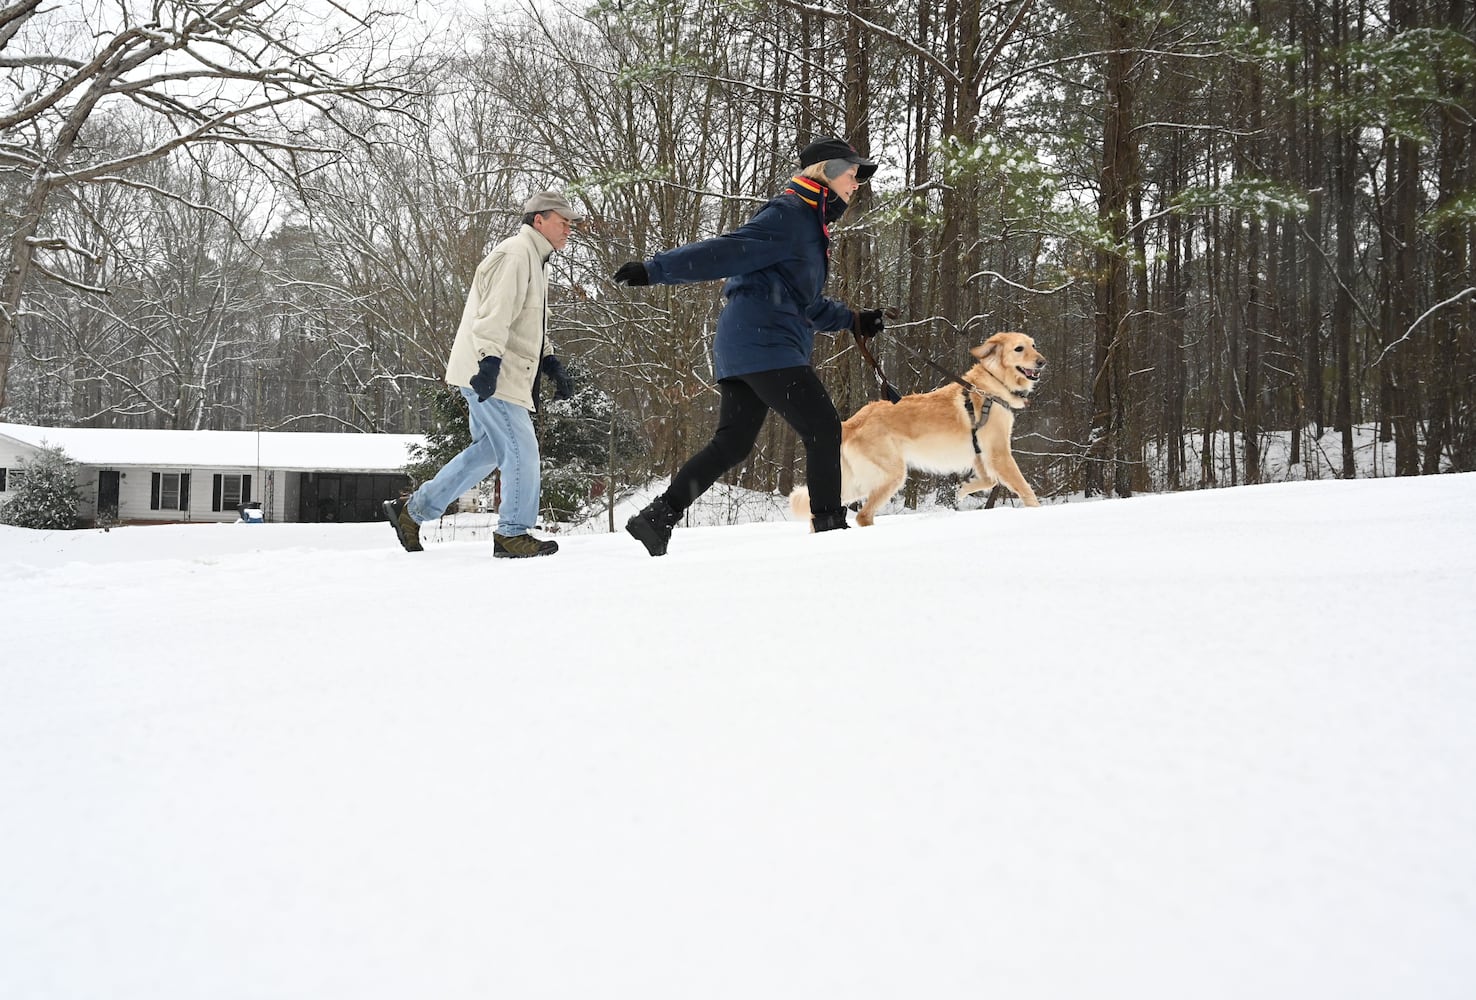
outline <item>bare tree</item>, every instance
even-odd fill
[[[51,215],[51,228],[74,245],[97,246],[96,257],[59,262],[58,272],[65,281],[37,288],[29,297],[31,318],[26,354],[39,377],[73,387],[73,419],[82,424],[100,422],[191,429],[232,423],[222,410],[240,407],[238,361],[251,355],[261,337],[256,327],[263,302],[257,244],[261,222],[251,220],[266,181],[228,153],[204,148],[178,162],[166,157],[134,169],[131,185],[86,186],[65,192]],[[110,294],[91,294],[85,288],[109,289]]]
[[[304,346],[316,340],[310,367],[326,385],[345,390],[354,412],[347,419],[368,431],[398,427],[422,407],[417,390],[440,383],[472,273],[492,243],[517,228],[525,192],[498,132],[507,110],[496,98],[474,86],[465,65],[447,65],[425,80],[412,116],[393,123],[362,122],[362,129],[378,131],[376,144],[349,151],[340,160],[299,180],[290,193],[288,217],[296,237],[272,258],[271,274],[278,298],[274,307],[291,339]],[[316,331],[307,338],[298,335],[302,328]]]
[[[388,22],[382,14],[347,15],[328,28],[309,27],[293,5],[279,0],[117,0],[94,4],[85,22],[75,7],[18,0],[0,10],[0,62],[10,88],[0,109],[0,172],[11,176],[16,214],[0,253],[0,409],[28,289],[34,277],[68,283],[59,260],[94,257],[96,248],[70,243],[49,228],[48,212],[57,194],[86,185],[125,184],[140,166],[194,145],[220,145],[279,164],[333,156],[334,150],[313,142],[304,130],[311,115],[334,116],[346,105],[390,106],[402,97],[397,70],[379,43]],[[86,141],[90,123],[125,106],[157,122],[126,149],[95,148]]]

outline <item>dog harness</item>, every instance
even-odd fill
[[[971,425],[971,437],[974,451],[976,455],[983,455],[978,439],[978,432],[987,419],[995,401],[993,397],[983,393],[983,402],[979,416],[975,420],[974,407],[971,396],[977,390],[967,385],[963,387],[963,400]]]
[[[970,420],[972,444],[976,455],[983,455],[977,437],[979,429],[984,425],[995,402],[1004,403],[1008,408],[1008,404],[994,396],[964,382],[960,379],[954,378],[962,387],[963,402]],[[976,420],[974,414],[974,407],[971,396],[977,392],[983,397],[982,408]],[[1013,392],[1017,397],[1028,401],[1028,394]]]

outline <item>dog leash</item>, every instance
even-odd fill
[[[964,380],[901,340],[893,340],[896,344],[913,357],[932,368],[948,380],[954,382],[963,389],[963,401],[970,423],[972,445],[976,455],[982,455],[982,450],[978,440],[978,433],[988,418],[994,404],[1003,401]],[[982,403],[979,413],[975,416],[975,409],[972,396],[977,393],[981,397]],[[1020,396],[1022,405],[1028,405],[1028,398]],[[889,318],[895,318],[896,310],[889,310]]]
[[[853,333],[856,344],[863,357],[873,369],[877,379],[879,390],[888,401],[895,404],[901,400],[901,394],[885,375],[867,343],[868,338],[864,337],[858,333]]]
[[[963,401],[971,426],[971,439],[975,455],[983,455],[978,439],[978,431],[988,419],[992,407],[996,401],[993,397],[948,371],[931,359],[901,341],[896,341],[901,347],[915,358],[927,364],[948,379],[963,387]],[[982,404],[980,412],[976,418],[972,395],[977,392],[982,398]]]
[[[964,389],[963,401],[970,424],[972,446],[976,455],[983,455],[978,439],[978,432],[988,418],[991,409],[996,399],[948,372],[921,354],[902,344],[902,346],[916,357],[932,366],[949,379],[957,383]],[[864,338],[859,334],[853,334],[859,351],[875,372],[880,390],[886,399],[895,404],[901,400],[901,394],[885,375],[866,342],[868,338]],[[981,412],[976,416],[972,395],[977,392],[983,397]]]
[[[978,392],[992,401],[992,397],[988,396],[976,387],[967,382],[960,377],[952,373],[925,355],[911,347],[903,341],[894,339],[894,343],[918,360],[929,366],[947,379],[972,392]]]
[[[978,439],[978,432],[987,420],[993,406],[999,399],[962,379],[903,341],[892,340],[905,351],[963,389],[963,401],[970,423],[972,445],[976,455],[981,455],[982,451]],[[875,373],[880,391],[893,404],[900,402],[901,394],[886,376],[866,342],[869,338],[853,333],[858,349]],[[888,319],[896,319],[900,313],[894,306],[884,309],[884,316]],[[976,393],[983,399],[980,411],[976,417],[972,396]],[[1021,396],[1022,405],[1028,405],[1028,399]]]
[[[966,401],[968,394],[977,393],[985,399],[985,414],[994,402],[1008,403],[967,382],[960,377],[952,373],[902,340],[894,339],[893,342],[916,359],[931,367],[945,378],[962,387],[966,392]],[[1020,399],[1022,408],[1029,405],[1028,397],[1019,393],[1011,393]]]

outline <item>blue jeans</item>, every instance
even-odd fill
[[[540,498],[540,458],[530,412],[523,407],[492,397],[479,403],[474,390],[458,387],[468,403],[471,444],[443,466],[434,478],[422,484],[408,500],[407,510],[418,524],[441,516],[453,501],[498,469],[502,470],[502,498],[499,506],[497,533],[507,537],[526,534],[536,522]]]

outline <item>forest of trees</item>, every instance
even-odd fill
[[[720,285],[626,290],[607,280],[617,264],[739,225],[786,181],[806,141],[838,134],[883,165],[836,232],[830,294],[859,306],[895,306],[900,314],[876,344],[885,370],[905,392],[931,389],[939,380],[894,341],[961,370],[968,347],[1003,329],[1028,331],[1051,362],[1034,405],[1020,420],[1022,463],[1041,492],[1117,493],[1262,480],[1267,436],[1291,432],[1292,460],[1326,429],[1342,432],[1333,472],[1353,476],[1353,427],[1372,424],[1393,447],[1396,475],[1476,470],[1476,5],[1470,0],[1181,0],[1147,8],[1121,0],[833,0],[551,0],[508,5],[429,31],[419,5],[320,23],[296,3],[255,0],[0,0],[0,419],[44,425],[426,431],[469,278],[488,247],[516,228],[521,200],[540,187],[562,188],[590,217],[553,268],[552,338],[642,431],[647,451],[622,472],[627,482],[665,473],[707,438],[716,400],[708,356]],[[819,337],[815,361],[844,416],[876,396],[875,381],[846,337]],[[740,480],[752,488],[788,490],[804,464],[791,431],[774,419]]]

